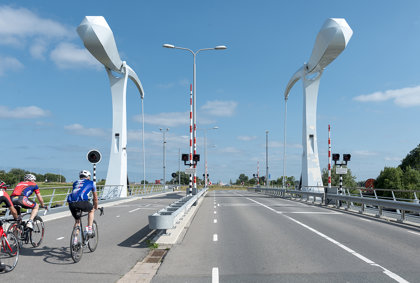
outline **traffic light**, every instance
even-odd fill
[[[198,154],[194,154],[193,157],[193,161],[196,162],[200,161],[200,155]]]
[[[189,154],[182,154],[182,161],[186,162],[189,161]]]
[[[340,154],[335,153],[333,154],[332,155],[332,160],[336,162],[337,160],[338,162],[340,158]]]
[[[343,160],[346,162],[350,161],[351,157],[351,154],[343,154]]]
[[[178,177],[177,176],[177,174],[175,173],[173,173],[170,175],[174,178]]]

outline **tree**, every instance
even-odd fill
[[[343,175],[343,187],[349,188],[353,188],[357,186],[356,180],[355,182],[356,177],[352,175],[351,169],[348,168],[347,173],[348,174]],[[334,186],[339,186],[339,181],[340,175],[336,174],[336,167],[338,167],[334,165],[331,171],[331,185]],[[326,168],[322,169],[322,179],[325,187],[328,183],[328,170],[329,169]]]
[[[412,168],[420,171],[420,143],[418,146],[408,153],[406,157],[404,158],[399,166],[403,171],[406,171],[408,167],[411,167]]]
[[[413,169],[410,167],[406,167],[406,169],[402,177],[402,183],[404,190],[420,190],[420,171],[418,170]]]
[[[247,175],[246,177],[246,175],[242,173],[242,174],[239,175],[239,177],[236,182],[236,185],[240,185],[249,183],[249,179]]]
[[[385,167],[380,173],[375,182],[375,188],[388,189],[399,190],[403,189],[402,179],[403,175],[403,170],[399,167],[395,168],[391,167]]]
[[[180,173],[180,179],[181,185],[188,185],[189,183],[189,179],[190,175],[188,175],[184,172],[182,171],[178,171],[174,173],[176,176],[171,179],[171,182],[175,184],[179,183],[178,182],[178,177]],[[197,177],[197,184],[199,180]]]

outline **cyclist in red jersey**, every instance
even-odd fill
[[[30,196],[35,192],[37,198],[41,206],[44,207],[44,203],[38,187],[36,183],[35,184],[36,178],[33,174],[26,174],[24,177],[24,181],[19,183],[15,188],[11,196],[11,199],[14,205],[19,205],[24,208],[28,209],[32,209],[29,221],[28,220],[27,227],[33,230],[33,220],[37,214],[39,209],[39,205],[35,202],[29,199],[29,195]]]
[[[4,202],[6,206],[10,211],[15,220],[16,218],[17,220],[18,216],[16,209],[15,209],[11,200],[7,192],[6,191],[7,187],[5,183],[4,182],[0,180],[0,205],[3,201]]]
[[[18,215],[16,209],[15,209],[11,200],[9,196],[6,191],[7,187],[5,183],[4,182],[0,180],[0,205],[3,201],[4,202],[6,206],[10,211],[14,219],[18,219]],[[6,268],[6,267],[0,260],[0,272],[4,271]]]

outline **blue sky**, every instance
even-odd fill
[[[292,74],[309,58],[317,34],[324,21],[329,17],[345,18],[354,32],[347,49],[324,71],[319,90],[317,119],[318,144],[321,167],[327,167],[327,126],[331,123],[333,152],[353,154],[349,166],[358,179],[376,178],[384,166],[397,166],[402,158],[420,142],[420,47],[420,1],[128,1],[2,1],[0,6],[0,129],[2,136],[0,155],[0,169],[23,168],[41,173],[51,172],[64,174],[69,180],[74,180],[79,170],[91,167],[85,157],[89,149],[98,148],[105,158],[98,166],[98,178],[105,178],[108,164],[112,123],[111,98],[108,79],[105,70],[84,48],[75,30],[86,15],[103,15],[113,31],[121,57],[137,72],[145,90],[146,176],[149,181],[162,178],[162,135],[158,128],[169,127],[167,150],[167,177],[178,168],[178,149],[185,153],[189,152],[189,85],[192,81],[192,55],[185,51],[162,48],[162,44],[168,43],[196,50],[225,44],[229,49],[222,51],[204,51],[197,56],[197,94],[198,152],[204,157],[202,129],[218,126],[218,130],[208,131],[208,167],[212,181],[235,181],[241,172],[250,176],[257,171],[258,160],[261,175],[265,175],[265,131],[269,130],[269,164],[272,179],[283,175],[283,92]],[[302,86],[299,82],[291,91],[288,106],[287,141],[287,175],[300,176],[302,128]],[[138,181],[142,179],[140,100],[134,84],[130,82],[127,95],[128,147],[128,168],[130,180]],[[203,172],[204,161],[199,166],[199,177]]]

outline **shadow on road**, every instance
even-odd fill
[[[52,264],[65,265],[69,264],[73,264],[74,262],[71,257],[69,247],[52,248],[47,246],[35,248],[27,247],[23,247],[20,251],[20,255],[25,256],[30,256],[43,257],[44,262]]]
[[[148,224],[141,229],[125,240],[118,244],[118,246],[124,247],[139,248],[148,248],[148,245],[147,240],[150,235],[152,231],[149,227]]]

